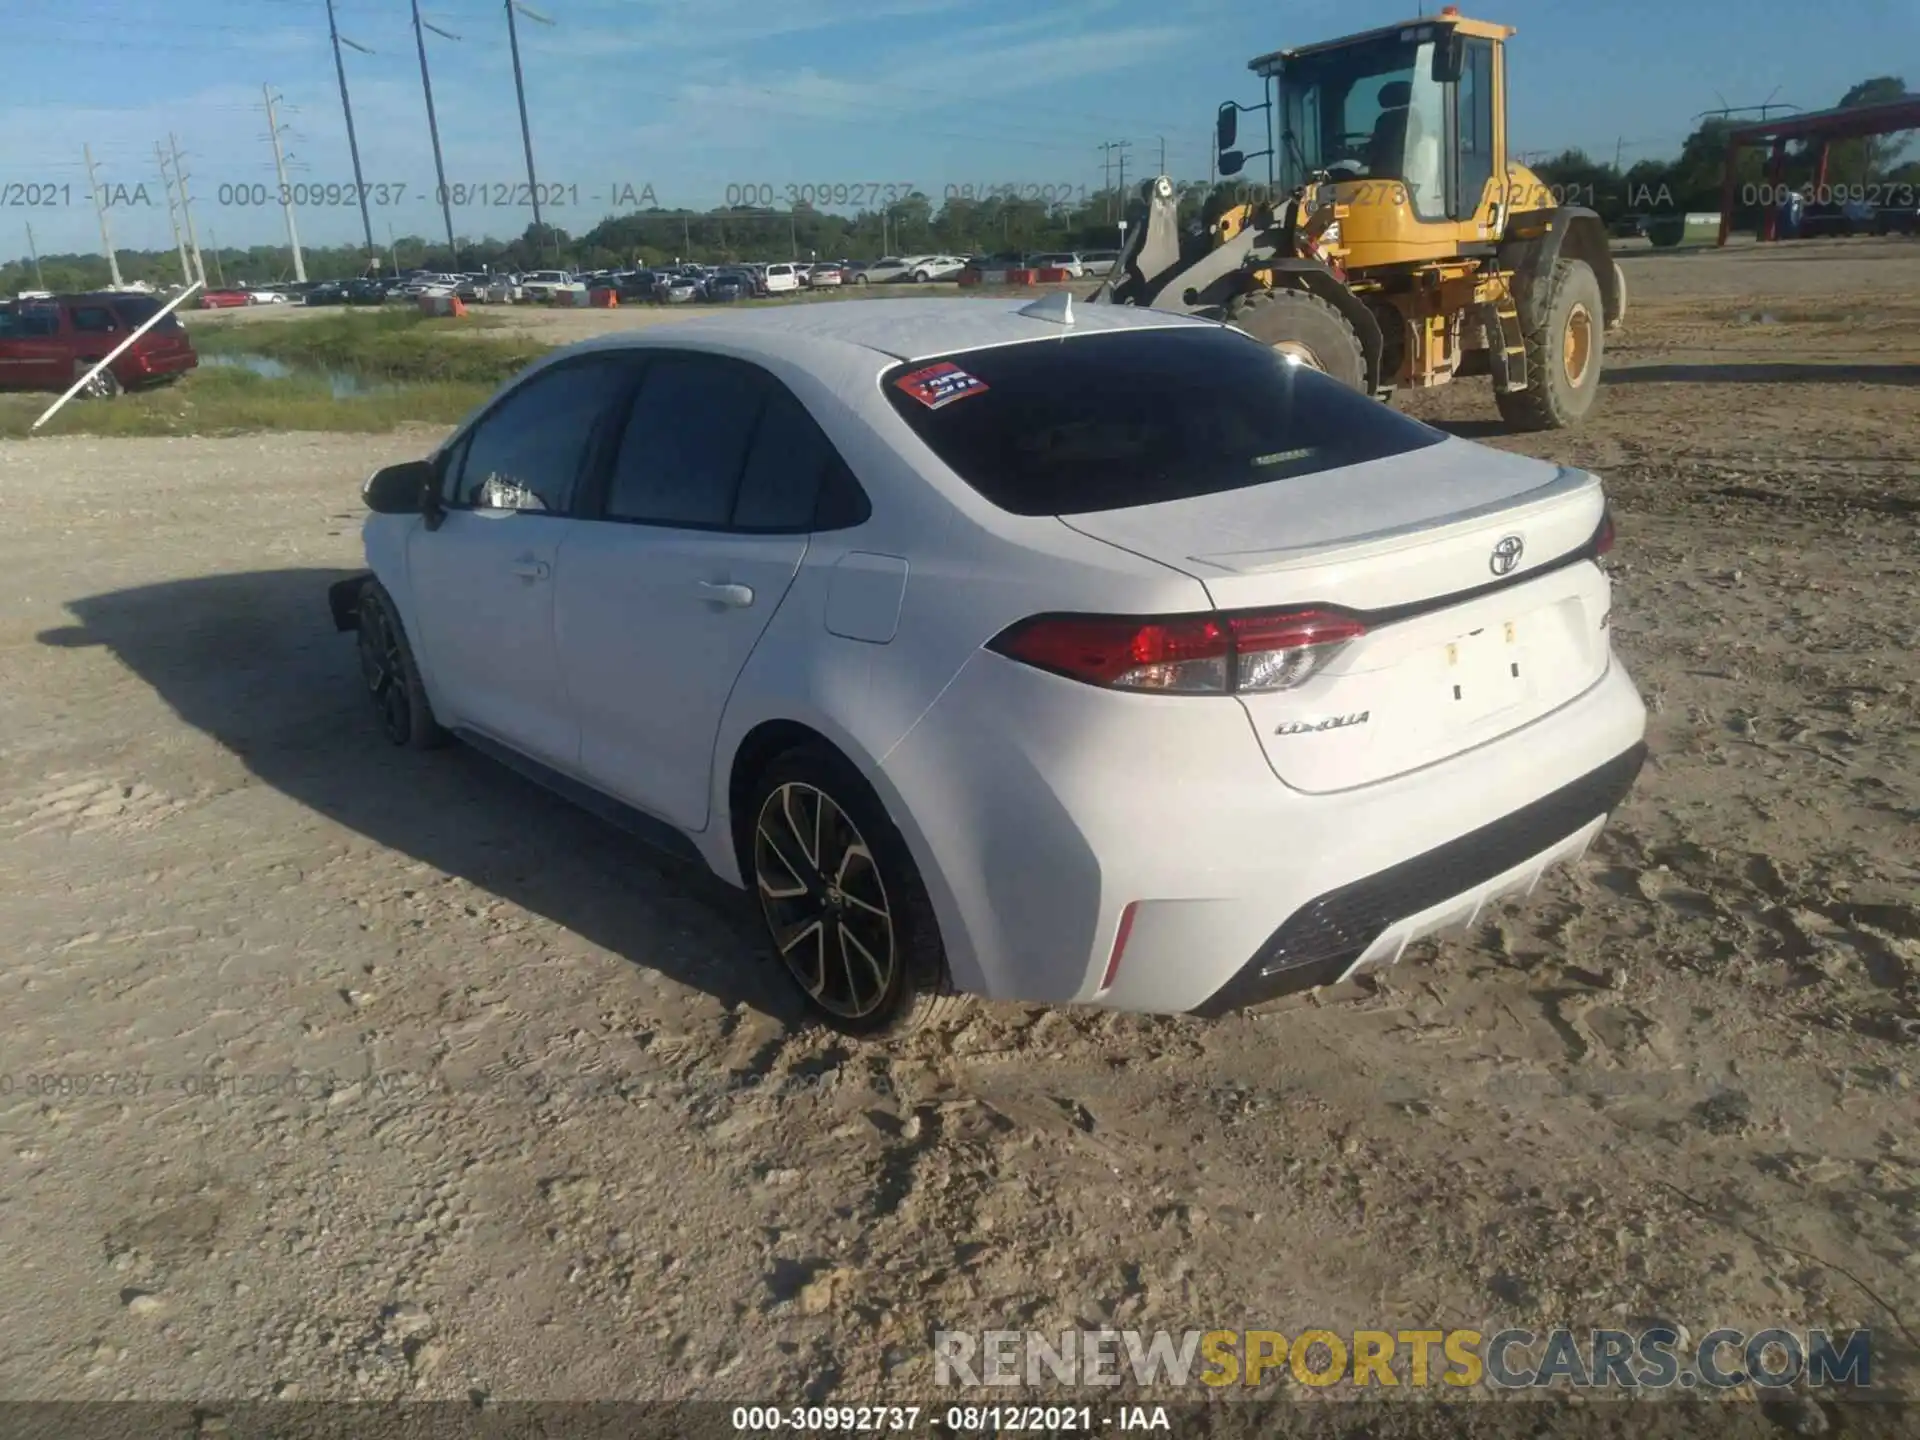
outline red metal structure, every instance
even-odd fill
[[[1799,114],[1736,128],[1728,133],[1724,166],[1719,244],[1724,247],[1729,237],[1735,205],[1736,163],[1740,149],[1751,146],[1770,147],[1766,176],[1768,187],[1779,186],[1784,170],[1786,145],[1790,141],[1805,140],[1817,145],[1815,192],[1826,186],[1829,146],[1836,141],[1874,136],[1920,127],[1920,96],[1893,102]],[[1768,241],[1776,239],[1778,205],[1766,205],[1761,238]]]

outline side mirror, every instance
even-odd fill
[[[380,469],[369,478],[363,488],[363,501],[371,511],[381,514],[421,514],[426,506],[427,494],[435,482],[434,467],[427,461],[410,461]]]
[[[1217,150],[1223,153],[1232,149],[1237,139],[1237,119],[1238,107],[1231,102],[1222,103],[1219,110],[1216,124]]]
[[[1237,150],[1227,150],[1220,152],[1217,169],[1222,177],[1229,177],[1237,175],[1244,169],[1245,156]]]

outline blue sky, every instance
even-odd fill
[[[985,0],[527,0],[555,24],[519,24],[540,179],[578,189],[580,206],[549,218],[577,232],[599,219],[612,186],[652,187],[660,205],[704,208],[727,200],[729,185],[914,184],[937,199],[948,186],[1029,184],[1096,189],[1103,177],[1101,141],[1129,140],[1129,178],[1157,165],[1161,144],[1176,176],[1205,178],[1212,113],[1222,98],[1259,98],[1244,62],[1257,53],[1407,18],[1419,0],[1291,0],[1252,6],[1230,0],[1057,0],[1051,5]],[[29,219],[43,254],[99,246],[80,150],[91,143],[102,183],[131,198],[141,183],[154,203],[111,211],[115,243],[130,248],[171,248],[152,145],[171,132],[187,154],[201,239],[234,244],[285,240],[279,211],[218,204],[223,188],[274,182],[260,87],[269,82],[283,99],[298,184],[352,179],[322,0],[29,0],[6,23],[8,81],[0,101],[0,183],[69,185],[67,206],[0,210],[0,254],[23,253]],[[1610,0],[1489,0],[1463,9],[1519,28],[1510,50],[1515,148],[1548,151],[1571,145],[1634,159],[1674,152],[1702,109],[1769,99],[1824,108],[1857,79],[1891,71],[1920,88],[1920,4],[1915,0]],[[436,233],[432,165],[408,0],[336,0],[341,33],[375,52],[345,54],[366,180],[406,184],[408,200],[375,210],[375,236]],[[427,38],[450,181],[510,182],[525,178],[502,5],[498,0],[423,0],[425,18],[461,39]],[[302,240],[337,244],[360,230],[352,206],[300,212]],[[454,216],[461,234],[513,234],[528,212],[471,205]]]

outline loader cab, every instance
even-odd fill
[[[1270,182],[1283,194],[1314,181],[1333,181],[1347,204],[1375,213],[1378,225],[1349,224],[1350,238],[1364,242],[1370,229],[1381,242],[1396,234],[1411,242],[1424,233],[1430,244],[1487,238],[1486,226],[1496,234],[1505,167],[1503,43],[1513,32],[1506,27],[1465,19],[1443,11],[1441,15],[1255,59],[1249,67],[1265,81],[1265,105],[1233,108],[1264,111],[1272,137],[1266,152]],[[1224,106],[1219,127],[1222,174],[1236,174],[1250,156],[1231,150],[1234,127]]]

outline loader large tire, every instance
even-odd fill
[[[1284,354],[1288,355],[1358,391],[1366,392],[1365,360],[1359,336],[1335,305],[1303,291],[1272,290],[1256,292],[1239,298],[1227,309],[1226,322]]]
[[[1532,314],[1526,316],[1525,345],[1528,382],[1525,391],[1496,394],[1496,402],[1506,424],[1519,431],[1539,431],[1567,428],[1577,424],[1590,410],[1598,394],[1604,349],[1604,303],[1598,279],[1586,262],[1564,258],[1557,261],[1545,294]]]

